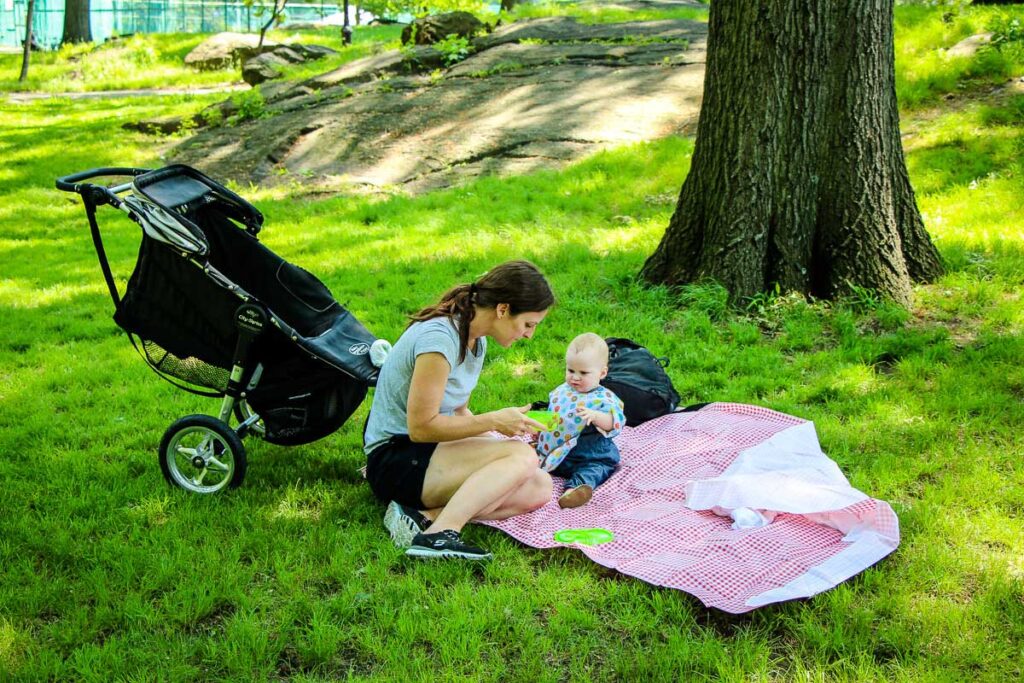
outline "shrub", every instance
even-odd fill
[[[246,121],[264,118],[269,115],[266,108],[266,102],[259,88],[254,88],[232,97],[232,102],[237,106],[237,112],[226,120],[229,125],[234,125]]]
[[[445,65],[449,67],[456,63],[465,59],[474,51],[468,38],[462,37],[455,34],[450,34],[445,38],[432,46],[442,54]]]

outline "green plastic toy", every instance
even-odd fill
[[[554,533],[554,541],[561,543],[578,543],[586,545],[596,545],[614,540],[614,534],[606,529],[596,528],[585,528],[583,529],[566,529],[560,530]]]
[[[557,414],[551,411],[544,411],[536,410],[526,412],[526,416],[537,421],[544,425],[546,431],[552,431],[557,427],[559,422]]]

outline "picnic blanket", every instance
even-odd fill
[[[812,422],[751,405],[715,403],[693,412],[675,413],[625,430],[614,440],[621,452],[621,468],[596,491],[590,503],[575,509],[560,509],[556,503],[565,483],[556,477],[552,501],[532,513],[490,524],[531,547],[544,548],[567,545],[577,548],[595,562],[650,583],[690,592],[708,606],[738,614],[772,603],[815,595],[857,574],[892,552],[899,544],[898,520],[891,507],[852,488],[835,463],[822,452]],[[610,530],[614,539],[594,545],[579,542],[559,543],[554,536],[564,529],[596,529]]]

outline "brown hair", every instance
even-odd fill
[[[470,325],[476,314],[476,307],[490,308],[502,303],[508,304],[510,316],[526,312],[541,312],[554,305],[554,297],[548,281],[535,265],[525,260],[514,260],[497,265],[474,282],[455,286],[443,295],[438,303],[427,307],[412,315],[410,324],[443,316],[449,318],[456,327],[459,335],[460,346],[458,363],[463,362],[468,350]]]

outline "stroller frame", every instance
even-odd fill
[[[56,179],[57,189],[78,194],[83,201],[100,266],[117,312],[115,320],[153,371],[177,387],[199,395],[222,398],[217,417],[201,414],[185,416],[170,425],[159,446],[159,463],[166,482],[197,494],[210,494],[241,485],[247,471],[247,458],[242,439],[250,434],[277,444],[302,444],[336,430],[362,400],[368,387],[376,383],[377,371],[366,354],[375,337],[336,302],[316,278],[302,270],[300,285],[321,287],[331,302],[317,319],[315,333],[296,327],[210,263],[211,244],[201,227],[194,222],[193,208],[215,203],[232,220],[227,232],[247,232],[254,242],[263,225],[263,214],[239,196],[189,166],[175,165],[156,170],[126,167],[96,168]],[[185,358],[201,368],[229,370],[223,386],[208,380],[199,384],[215,391],[205,391],[178,381],[183,375],[168,374],[161,366],[170,353],[153,344],[164,356],[158,362],[151,356],[149,342],[123,316],[122,303],[108,262],[96,217],[96,208],[107,204],[123,212],[143,229],[143,239],[176,252],[176,256],[196,268],[200,278],[214,282],[214,291],[227,290],[238,303],[232,321],[237,334],[228,366],[228,354],[222,354],[216,363],[205,358]],[[278,340],[289,340],[305,352],[297,355],[314,359],[317,374],[335,373],[353,384],[346,394],[338,387],[341,407],[324,426],[315,425],[304,432],[270,428],[246,398],[259,387],[265,368],[253,355],[254,342],[265,341],[268,332]],[[130,177],[129,182],[108,186],[85,182],[102,177]],[[262,247],[258,247],[279,262],[278,281],[285,265],[300,271]],[[144,250],[140,250],[139,261],[129,283],[130,290],[142,263]],[[298,394],[288,400],[302,400],[308,395]],[[232,415],[239,421],[236,428],[230,426]]]

